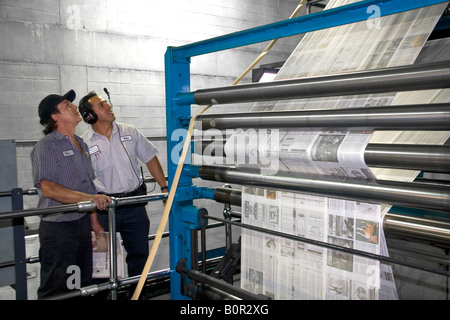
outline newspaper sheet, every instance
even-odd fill
[[[102,232],[98,240],[94,232],[91,232],[92,239],[93,255],[93,278],[110,278],[110,267],[109,240],[109,232]],[[119,278],[124,278],[124,256],[123,249],[121,243],[121,238],[120,233],[116,233],[116,246],[117,268],[117,274]]]
[[[337,27],[310,32],[304,36],[275,77],[276,80],[336,74],[413,64],[420,53],[431,32],[447,6],[447,2],[437,5],[429,6],[414,10],[388,16],[376,17],[376,11],[382,9],[378,7],[368,8],[368,19],[363,21]],[[359,107],[368,107],[382,105],[390,105],[397,93],[381,93],[365,95],[287,100],[271,102],[257,102],[251,110],[258,111],[316,109],[325,109]],[[357,2],[356,0],[330,0],[325,10]]]
[[[392,275],[389,269],[380,271],[380,261],[316,245],[288,239],[254,231],[244,230],[242,240],[242,248],[246,253],[242,258],[242,288],[257,293],[262,293],[274,299],[380,299],[380,291],[384,294],[383,299],[393,299],[397,297]],[[334,199],[275,190],[250,187],[245,187],[243,194],[243,212],[242,221],[245,223],[335,245],[346,248],[351,248],[377,254],[382,253],[380,205]]]
[[[241,286],[249,291],[265,294],[275,299],[397,299],[397,294],[391,268],[374,260],[300,242],[292,241],[253,231],[243,230],[242,239],[242,273]],[[274,79],[285,79],[334,74],[387,67],[413,64],[448,3],[441,4],[369,20],[306,34]],[[386,213],[390,206],[310,196],[274,190],[243,187],[242,198],[243,222],[360,250],[387,255],[382,226],[382,211]],[[321,146],[332,146],[331,141],[343,142],[345,138],[324,134],[313,143],[308,138],[302,144],[302,138],[314,136],[311,132],[305,133],[295,130],[285,134],[284,147],[278,149],[280,162],[276,164],[279,170],[294,174],[308,170],[327,175],[339,174],[350,175],[354,174],[351,167],[342,166],[335,158],[344,149],[327,150]],[[348,108],[396,104],[402,104],[410,93],[399,98],[396,93],[378,94],[256,103],[251,111]],[[399,132],[397,141],[412,143],[422,140],[441,145],[448,137],[448,132],[438,135],[421,132]],[[374,172],[382,172],[384,178],[395,180],[398,175],[405,175],[398,180],[413,180],[418,174],[413,172],[403,174],[402,170],[387,171],[383,169]],[[421,101],[434,102],[432,95],[448,100],[449,90],[438,90],[438,93],[421,92]],[[355,0],[330,0],[326,9],[348,4]],[[388,133],[387,141],[391,144],[396,138],[396,134]],[[273,166],[274,160],[269,164],[260,161],[257,165],[267,168]],[[379,136],[387,136],[377,132],[373,142],[380,141]],[[355,152],[354,159],[362,157],[363,152]],[[255,147],[241,152],[255,151]],[[363,167],[356,165],[359,173]],[[238,162],[237,166],[247,166]]]
[[[312,174],[359,178],[366,179],[375,179],[364,160],[364,151],[372,136],[372,131],[350,131],[346,130],[324,131],[281,131],[272,129],[269,133],[265,130],[256,130],[252,129],[248,131],[239,130],[235,131],[226,142],[224,148],[226,157],[232,157],[232,162],[238,167],[252,167],[256,165],[262,169],[262,173],[267,175],[288,173],[291,175]]]

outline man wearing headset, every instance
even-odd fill
[[[81,136],[89,148],[89,153],[96,177],[94,181],[98,192],[114,197],[127,197],[147,194],[146,186],[138,167],[138,159],[145,163],[149,171],[161,188],[161,192],[167,192],[167,184],[163,170],[157,156],[158,150],[138,129],[131,125],[117,122],[112,105],[96,93],[92,91],[82,98],[79,103],[79,110],[83,120],[92,126]],[[141,274],[149,253],[148,244],[148,238],[150,222],[144,204],[137,204],[118,207],[116,217],[116,230],[120,232],[127,255],[126,259],[129,277]],[[108,230],[108,215],[100,212],[97,217],[104,230]]]

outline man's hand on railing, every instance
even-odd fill
[[[102,194],[98,194],[96,195],[92,195],[90,201],[94,201],[96,205],[96,207],[100,210],[106,210],[108,209],[108,205],[111,205],[112,203],[112,199],[108,196]]]

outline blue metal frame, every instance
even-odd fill
[[[408,1],[396,0],[367,0],[345,6],[287,20],[186,45],[177,47],[168,47],[165,55],[167,144],[169,185],[171,185],[178,165],[178,160],[187,130],[187,124],[185,120],[191,117],[190,103],[183,98],[183,102],[177,101],[177,94],[190,92],[190,61],[191,57],[248,45],[270,40],[366,20],[371,17],[372,11],[367,12],[369,6],[374,5],[380,7],[380,17],[445,2],[444,0],[412,0]],[[193,206],[193,200],[200,198],[213,198],[212,192],[204,188],[198,188],[193,185],[191,176],[196,176],[191,173],[182,173],[175,196],[169,217],[170,239],[171,299],[181,300],[189,299],[181,293],[181,277],[175,270],[177,263],[182,259],[186,259],[186,268],[192,268],[190,230],[199,228],[206,222],[194,215],[199,215],[199,209]],[[191,157],[189,152],[185,164],[191,163]],[[193,97],[189,100],[194,103]]]

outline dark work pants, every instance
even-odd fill
[[[39,299],[63,293],[69,291],[67,283],[69,277],[76,277],[77,273],[72,267],[79,267],[80,275],[80,287],[91,284],[92,278],[92,250],[91,227],[90,215],[87,214],[79,220],[68,222],[49,222],[41,220],[39,230],[40,247],[39,252],[41,267],[40,287],[38,289],[38,297]],[[71,278],[69,281],[72,286],[76,283]]]
[[[120,232],[124,247],[127,253],[126,260],[129,276],[140,275],[145,265],[149,252],[148,239],[150,222],[146,210],[144,206],[127,206],[123,207],[118,207],[116,213],[116,232]],[[105,231],[109,231],[108,218],[107,212],[102,212],[97,215],[100,223],[105,230]]]

